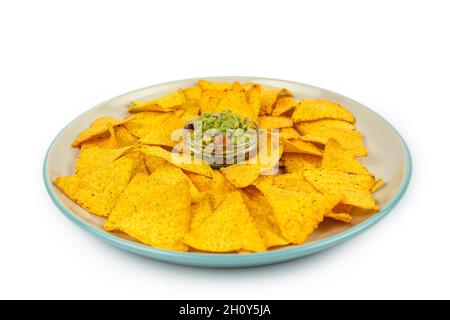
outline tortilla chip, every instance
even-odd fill
[[[148,172],[145,161],[145,158],[143,154],[138,148],[134,147],[133,147],[123,155],[123,157],[128,158],[133,161],[133,167],[131,177],[132,178],[137,174],[139,173],[144,174],[148,174]]]
[[[283,153],[282,160],[285,166],[286,170],[290,173],[298,171],[302,171],[307,168],[312,169],[318,168],[320,166],[322,159],[321,157],[307,154],[295,153]]]
[[[121,158],[94,170],[92,170],[83,175],[63,176],[56,179],[55,184],[71,199],[84,209],[94,214],[101,216],[108,216],[125,187],[128,185],[132,173],[133,163],[130,159],[125,158]]]
[[[154,100],[141,102],[139,101],[135,101],[131,102],[133,106],[128,109],[129,113],[144,112],[154,111],[163,112],[169,112],[174,110],[186,102],[186,99],[183,90],[178,90],[158,99]]]
[[[112,162],[119,158],[129,151],[133,147],[125,147],[118,149],[111,149],[96,147],[91,147],[89,148],[82,148],[77,159],[75,167],[75,173],[78,175],[83,175]]]
[[[273,211],[270,205],[264,196],[260,191],[255,188],[256,192],[249,194],[246,192],[242,192],[242,196],[244,201],[255,224],[260,231],[261,236],[265,243],[267,248],[285,245],[290,244],[281,236],[281,231],[278,226],[274,217]]]
[[[186,99],[186,101],[191,100],[199,100],[201,95],[202,90],[200,86],[196,85],[186,88],[182,90],[184,95]]]
[[[189,100],[183,105],[184,106],[175,112],[175,116],[177,117],[184,123],[199,115],[200,113],[200,109],[199,102],[196,100]]]
[[[212,178],[207,177],[199,174],[193,173],[187,171],[186,174],[200,192],[204,192],[211,191],[213,182],[212,183]]]
[[[336,170],[351,173],[357,174],[366,175],[370,174],[368,170],[356,159],[354,157],[351,152],[345,150],[335,139],[331,138],[327,141],[324,152],[322,161],[321,168],[329,170]]]
[[[319,193],[309,182],[304,179],[302,172],[296,170],[296,172],[277,175],[273,176],[269,176],[261,177],[260,178],[269,180],[272,185],[282,189],[294,192],[307,194],[310,193]]]
[[[220,111],[230,110],[236,114],[245,116],[256,121],[257,121],[257,114],[255,114],[252,108],[247,101],[247,98],[244,90],[241,85],[237,82],[232,84],[231,89],[225,92],[225,93],[220,99],[218,103],[216,112],[222,112]]]
[[[125,128],[126,127],[122,125],[120,126],[115,127],[115,133],[116,147],[118,148],[126,146],[133,145],[138,139],[137,137],[132,134],[129,130]]]
[[[257,252],[266,250],[265,244],[258,230],[249,213],[240,193],[238,192],[231,192],[227,197],[220,207],[211,215],[205,218],[201,226],[192,230],[185,238],[185,243],[194,248],[199,250],[211,252],[234,252],[242,249]]]
[[[335,119],[347,121],[353,123],[355,122],[355,119],[351,113],[339,104],[330,101],[319,99],[303,99],[297,106],[292,116],[293,122],[305,121],[309,121],[323,119]]]
[[[125,190],[105,223],[104,228],[109,231],[121,231],[141,242],[155,247],[173,250],[185,251],[189,248],[181,241],[189,230],[190,224],[190,196],[188,180],[181,178],[177,180],[165,181],[165,177],[138,174],[133,179]]]
[[[334,207],[332,211],[335,213],[345,213],[350,214],[353,208],[353,206],[347,204],[339,203]]]
[[[173,147],[177,145],[180,141],[182,139],[183,121],[174,115],[170,115],[170,116],[166,118],[164,125],[159,126],[148,132],[145,136],[140,139],[140,143],[150,145],[155,145]]]
[[[330,218],[335,220],[347,223],[351,223],[352,219],[352,216],[346,213],[339,213],[329,212],[325,214],[326,219],[327,218]]]
[[[285,190],[275,187],[269,183],[262,183],[257,185],[257,188],[261,190],[273,209],[275,218],[280,228],[282,234],[285,239],[291,243],[296,244],[302,244],[313,231],[317,228],[319,223],[323,220],[324,215],[332,209],[340,200],[340,196],[316,194],[302,194]]]
[[[261,166],[258,164],[242,163],[237,164],[222,168],[220,170],[228,181],[236,187],[241,188],[247,187],[253,183],[257,179],[261,172]]]
[[[230,89],[231,89],[232,84],[231,83],[221,82],[212,82],[205,80],[199,80],[198,84],[201,89],[205,91],[207,90],[211,90],[224,91]]]
[[[192,204],[191,209],[192,214],[190,226],[190,232],[195,232],[200,231],[201,226],[205,219],[212,215],[213,213],[213,209],[212,204],[210,199],[205,199],[197,203]]]
[[[127,123],[130,119],[119,120],[112,117],[102,117],[94,121],[88,129],[80,133],[76,139],[72,142],[72,147],[78,147],[81,143],[86,141],[92,138],[108,132],[110,126],[115,127]]]
[[[212,195],[213,205],[214,209],[217,209],[222,203],[225,199],[227,194],[228,194],[236,190],[236,187],[229,182],[223,175],[220,171],[214,171],[216,170],[212,171],[212,192],[211,190]]]
[[[171,164],[166,161],[165,163],[151,173],[153,177],[165,182],[173,184],[176,182],[184,179],[188,181],[191,199],[192,203],[198,202],[202,199],[200,192],[184,172],[179,168]]]
[[[268,129],[272,129],[287,128],[294,126],[293,125],[292,119],[288,117],[284,117],[280,116],[281,117],[267,116],[262,116],[258,118],[258,120],[260,128]]]
[[[298,104],[296,100],[289,96],[282,96],[278,98],[274,108],[272,112],[272,116],[280,116],[294,109],[297,105]]]
[[[218,113],[218,105],[221,99],[225,94],[225,92],[224,91],[214,90],[205,90],[207,91],[202,91],[199,101],[200,110],[201,114],[208,113],[206,112],[214,113]]]
[[[363,176],[346,173],[338,171],[317,169],[305,169],[303,172],[305,179],[314,186],[314,188],[325,194],[330,194],[342,196],[342,203],[365,209],[376,209],[377,207],[375,200],[370,192],[370,189],[374,183],[372,176]]]
[[[303,135],[312,134],[315,130],[319,129],[328,128],[326,129],[333,128],[339,128],[351,130],[355,130],[356,128],[354,124],[346,121],[333,119],[324,119],[320,120],[310,121],[296,123],[297,130]]]
[[[163,159],[172,164],[186,171],[199,174],[208,177],[212,178],[212,170],[208,164],[187,154],[179,154],[173,153],[164,149],[160,147],[154,146],[141,146],[141,151],[147,156],[152,156],[157,157]]]
[[[352,155],[356,157],[360,157],[367,156],[368,152],[365,146],[361,133],[357,131],[339,128],[322,128],[314,131],[314,133],[302,136],[302,140],[319,143],[325,145],[330,138],[334,138],[345,150],[349,151]]]
[[[320,156],[323,154],[322,150],[317,147],[313,144],[309,142],[302,139],[288,139],[284,138],[281,134],[280,139],[281,143],[284,147],[284,151],[288,153],[301,153],[315,155]]]
[[[296,140],[301,139],[301,136],[299,132],[295,129],[291,127],[289,128],[282,128],[280,131],[280,137],[283,137],[284,139],[291,140]]]
[[[371,189],[372,194],[373,193],[384,183],[383,179],[378,179],[375,183]]]
[[[246,97],[249,105],[252,110],[254,115],[258,115],[260,111],[262,98],[262,89],[260,85],[258,84],[254,84],[256,85],[252,85],[247,89],[243,88],[246,90]]]
[[[80,149],[93,147],[110,148],[119,148],[132,145],[137,141],[137,137],[132,134],[122,125],[117,126],[113,128],[111,124],[107,124],[108,128],[108,131],[99,135],[93,137],[85,141],[80,144]]]
[[[260,112],[261,115],[271,115],[276,102],[277,102],[278,97],[287,96],[292,96],[292,92],[291,94],[287,89],[272,88],[262,87],[261,107]]]

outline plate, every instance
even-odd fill
[[[330,100],[343,105],[353,113],[357,120],[356,126],[364,135],[369,156],[362,159],[363,164],[378,177],[382,177],[386,184],[374,194],[380,206],[380,212],[370,215],[356,212],[352,214],[354,219],[351,225],[327,220],[311,235],[306,243],[258,253],[240,254],[223,254],[180,252],[155,248],[141,244],[129,238],[104,231],[102,227],[104,219],[88,213],[74,203],[55,187],[52,182],[59,176],[72,174],[78,150],[71,147],[71,143],[81,131],[88,127],[97,118],[103,116],[112,116],[121,118],[127,115],[127,106],[130,101],[156,98],[180,88],[194,85],[199,79],[181,80],[152,86],[136,90],[108,100],[82,114],[66,126],[56,137],[51,144],[45,157],[43,170],[44,180],[48,193],[55,204],[64,215],[88,232],[117,247],[141,255],[166,262],[184,265],[204,267],[250,267],[278,263],[303,257],[335,246],[359,234],[375,224],[388,214],[402,198],[410,182],[412,167],[411,157],[407,145],[397,130],[378,114],[360,103],[334,92],[309,85],[288,81],[254,77],[209,77],[204,79],[215,81],[223,81],[256,82],[269,87],[281,87],[289,89],[296,99],[307,98],[320,98]]]

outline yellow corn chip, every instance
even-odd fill
[[[305,169],[314,169],[319,167],[321,163],[322,159],[321,157],[308,154],[296,153],[283,153],[282,160],[286,168],[287,172],[303,171]]]
[[[134,105],[127,110],[131,113],[152,111],[165,112],[169,112],[174,110],[186,102],[186,99],[183,90],[179,90],[169,94],[161,98],[154,100],[142,102],[138,101],[133,101],[131,105]]]
[[[187,171],[186,174],[200,192],[202,192],[211,191],[212,187],[212,178],[207,177],[199,174],[193,173]]]
[[[206,218],[207,218],[213,214],[213,208],[210,199],[205,199],[196,203],[192,204],[191,209],[192,214],[190,228],[190,232],[195,232],[200,231],[199,229]]]
[[[213,214],[205,218],[200,227],[193,229],[185,238],[185,243],[194,248],[199,250],[211,252],[233,252],[241,249],[258,252],[267,250],[265,244],[255,224],[250,216],[247,208],[239,192],[232,192]]]
[[[131,149],[133,147],[125,147],[118,149],[109,149],[97,147],[92,147],[88,148],[82,148],[77,159],[75,167],[76,169],[75,173],[79,175],[83,175],[112,162],[119,158]]]
[[[319,193],[309,182],[305,180],[301,171],[296,171],[292,173],[282,174],[274,176],[266,176],[260,178],[269,180],[271,184],[281,189],[282,189],[299,193],[309,194],[307,193]]]
[[[225,92],[224,91],[214,90],[207,90],[202,92],[199,100],[200,112],[203,114],[207,112],[216,113],[218,113],[218,105],[220,101],[225,94]]]
[[[101,216],[108,216],[120,195],[129,182],[132,172],[133,163],[130,159],[122,158],[82,175],[64,176],[56,178],[55,184],[71,199],[83,208],[92,213]]]
[[[177,117],[173,114],[168,114],[168,115],[163,124],[148,131],[148,133],[140,139],[140,143],[144,144],[153,145],[168,146],[173,147],[181,140],[182,136],[182,131],[184,123],[181,119]]]
[[[301,139],[301,136],[297,130],[291,127],[289,128],[282,128],[280,131],[280,137],[283,137],[284,139],[291,140],[296,140]]]
[[[199,191],[196,187],[184,172],[179,168],[171,164],[166,161],[166,162],[154,171],[152,173],[153,178],[156,178],[167,183],[174,184],[178,181],[184,179],[188,182],[190,191],[191,201],[195,203],[200,201],[201,195]]]
[[[199,115],[200,113],[200,109],[199,102],[196,100],[189,100],[183,105],[184,106],[175,112],[175,116],[177,117],[184,123]]]
[[[367,156],[368,152],[364,144],[362,136],[360,132],[353,130],[344,129],[340,128],[324,128],[313,131],[315,132],[301,137],[303,140],[313,142],[319,143],[325,145],[330,138],[334,138],[344,149],[350,152],[353,156],[358,157]]]
[[[271,115],[276,102],[277,102],[278,97],[287,96],[292,96],[292,92],[291,94],[287,89],[283,89],[273,88],[262,87],[262,91],[261,104],[260,114],[265,115]]]
[[[119,120],[112,117],[102,117],[95,120],[89,128],[78,135],[78,137],[72,142],[72,147],[78,147],[81,143],[86,141],[92,138],[108,132],[110,125],[114,127],[128,122],[130,119]]]
[[[288,153],[301,153],[315,155],[320,156],[323,154],[322,150],[317,147],[313,144],[307,141],[303,141],[303,139],[286,139],[282,134],[280,137],[281,144],[284,146],[284,151]]]
[[[188,88],[183,89],[183,92],[185,97],[187,101],[190,100],[199,100],[201,95],[202,90],[200,86],[196,85],[195,85]]]
[[[244,90],[241,85],[237,82],[232,84],[231,89],[225,92],[218,103],[216,112],[227,110],[231,110],[233,113],[245,116],[256,121],[257,121],[257,114],[255,114],[252,108],[247,101],[246,95]]]
[[[236,187],[229,182],[223,175],[220,171],[214,171],[216,170],[212,171],[212,195],[213,205],[214,209],[216,209],[222,204],[226,197],[226,195],[236,190]]]
[[[350,112],[340,105],[336,103],[330,101],[319,99],[303,99],[297,106],[292,116],[294,122],[305,121],[309,121],[323,119],[335,119],[347,121],[353,123],[355,120],[353,116]]]
[[[351,152],[345,150],[335,139],[331,138],[327,142],[324,152],[322,161],[321,168],[329,170],[336,170],[345,172],[350,173],[366,175],[370,173],[359,161],[355,159]]]
[[[325,129],[334,128],[339,128],[351,130],[355,130],[356,128],[354,124],[346,121],[333,119],[323,119],[319,120],[302,122],[297,123],[296,126],[297,129],[302,135],[313,134],[315,130],[320,129],[327,128]]]
[[[258,164],[242,163],[237,164],[222,168],[220,170],[226,179],[232,184],[236,187],[241,188],[247,187],[253,183],[257,179],[261,172],[261,166]]]
[[[378,179],[375,183],[371,189],[371,191],[372,193],[376,191],[384,182],[382,179]]]
[[[203,161],[196,159],[189,155],[185,154],[176,154],[156,146],[141,146],[141,150],[145,156],[152,156],[157,157],[163,159],[172,164],[186,171],[199,174],[208,177],[212,177],[212,170],[208,164]]]
[[[164,177],[138,174],[133,179],[117,202],[104,226],[106,230],[111,231],[117,230],[126,233],[137,240],[145,244],[160,248],[183,251],[188,250],[182,240],[189,230],[190,224],[190,204],[189,185],[187,180],[181,178],[178,180],[164,181]]]
[[[288,128],[293,126],[292,118],[279,116],[280,117],[268,116],[262,116],[258,118],[258,120],[260,128],[269,129]]]
[[[344,213],[339,213],[329,212],[325,214],[325,217],[333,219],[339,221],[347,223],[351,223],[352,219],[352,217],[350,214]]]
[[[316,194],[302,194],[285,190],[275,187],[269,183],[261,183],[256,186],[262,191],[264,195],[273,209],[275,218],[280,228],[283,237],[288,241],[295,244],[302,244],[311,233],[317,228],[319,223],[323,220],[324,215],[332,209],[340,200],[340,196]]]
[[[242,192],[242,196],[245,203],[254,222],[259,230],[260,230],[261,236],[265,243],[266,247],[270,248],[271,247],[280,246],[290,244],[282,237],[281,232],[275,220],[273,211],[270,205],[264,196],[261,192],[255,188],[257,192],[253,192],[249,194],[246,192]]]
[[[274,116],[280,116],[292,110],[296,107],[298,103],[292,97],[288,96],[282,96],[280,97],[279,97],[272,112],[273,117]]]
[[[254,115],[258,115],[260,111],[262,98],[262,89],[260,85],[258,84],[254,84],[256,85],[252,85],[247,89],[243,88],[246,90],[246,97],[249,105],[252,110]]]
[[[325,194],[332,194],[342,196],[342,203],[365,209],[375,209],[377,206],[370,190],[374,183],[372,176],[363,176],[345,173],[339,171],[315,169],[304,169],[303,174],[306,180],[313,185],[316,189]]]
[[[123,155],[123,157],[128,158],[133,161],[133,166],[131,178],[132,177],[139,173],[145,174],[149,174],[145,163],[145,158],[143,154],[138,148],[134,147],[133,147]]]
[[[221,82],[212,82],[205,80],[199,80],[198,84],[201,89],[205,91],[208,90],[213,90],[224,91],[230,89],[231,89],[232,84],[231,83]]]

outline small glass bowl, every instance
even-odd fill
[[[183,131],[184,144],[194,157],[202,159],[212,167],[215,168],[219,168],[243,162],[252,158],[256,155],[259,138],[259,127],[255,121],[245,116],[239,115],[239,117],[244,118],[251,125],[247,130],[254,131],[249,141],[241,144],[227,146],[218,150],[214,149],[214,144],[205,145],[199,141],[192,140],[190,136],[190,131],[185,127]],[[187,123],[191,123],[197,119],[194,118]]]

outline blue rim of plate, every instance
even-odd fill
[[[297,82],[259,77],[245,77],[257,79],[281,81],[298,85],[303,85],[332,93],[338,95],[355,102],[389,125],[402,143],[406,156],[405,176],[397,193],[380,211],[358,224],[345,231],[324,239],[301,245],[293,245],[278,249],[263,252],[244,254],[231,253],[227,254],[184,252],[175,251],[156,248],[128,240],[91,226],[69,210],[58,198],[52,189],[52,184],[47,173],[47,162],[49,154],[55,142],[63,131],[80,117],[87,113],[90,109],[73,120],[61,130],[53,140],[48,149],[44,158],[43,175],[45,186],[50,197],[59,210],[68,218],[83,229],[105,241],[119,248],[144,256],[158,260],[176,264],[201,267],[231,268],[261,266],[293,260],[328,249],[354,237],[380,221],[398,204],[408,188],[412,174],[412,158],[406,142],[396,129],[386,120],[376,112],[362,104],[342,95],[326,89]],[[172,81],[142,88],[128,92],[117,97],[156,86],[175,82],[192,81],[200,79],[208,79],[213,80],[217,77],[205,77]],[[226,78],[242,78],[241,76],[231,77]]]

